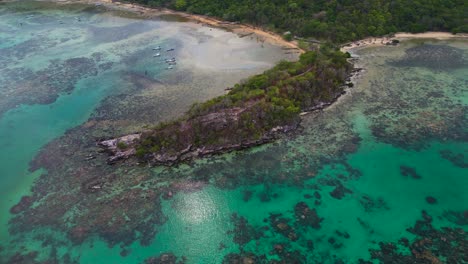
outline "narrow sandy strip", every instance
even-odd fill
[[[345,44],[341,47],[341,51],[346,52],[358,48],[362,48],[374,46],[384,46],[390,44],[393,40],[397,40],[402,41],[400,40],[417,39],[436,39],[440,40],[455,39],[464,39],[468,40],[468,34],[461,33],[457,34],[452,34],[448,32],[436,32],[414,33],[416,34],[410,33],[400,32],[390,36],[378,37],[371,37],[356,41]]]
[[[94,5],[103,5],[111,8],[114,7],[128,11],[139,13],[141,15],[153,17],[163,15],[176,15],[187,19],[191,21],[214,27],[225,29],[233,32],[241,37],[251,36],[256,37],[259,42],[265,42],[282,47],[287,50],[291,50],[291,52],[300,53],[306,52],[300,48],[297,41],[286,41],[279,34],[246,24],[227,22],[210,17],[201,15],[189,14],[190,13],[176,11],[165,8],[151,8],[137,4],[120,2],[113,0],[56,0],[55,2],[64,4],[75,3],[82,3]]]

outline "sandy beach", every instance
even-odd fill
[[[347,52],[353,49],[359,48],[363,48],[373,46],[382,46],[389,45],[386,43],[390,43],[394,40],[399,40],[397,41],[412,39],[436,39],[440,40],[453,39],[468,39],[468,34],[454,34],[447,32],[434,32],[416,33],[412,33],[400,32],[389,36],[379,37],[371,37],[349,43],[345,44],[341,48],[341,52]]]
[[[297,41],[287,41],[282,38],[282,36],[276,33],[252,26],[252,25],[223,21],[211,17],[172,10],[165,8],[152,8],[140,5],[139,4],[127,3],[111,0],[56,0],[55,2],[64,4],[75,3],[83,3],[97,5],[102,5],[111,8],[122,9],[128,11],[136,12],[141,15],[151,17],[166,15],[176,15],[191,21],[202,24],[205,26],[220,28],[230,31],[242,37],[252,36],[256,38],[258,42],[264,42],[283,47],[286,50],[291,50],[288,52],[299,53],[306,52],[300,48]]]

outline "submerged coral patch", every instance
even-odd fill
[[[401,165],[400,168],[400,174],[404,176],[405,177],[409,177],[415,179],[421,179],[422,177],[418,174],[414,168],[405,165]]]
[[[418,45],[414,47],[410,48],[405,51],[405,56],[398,60],[392,61],[391,64],[399,67],[424,67],[437,70],[450,70],[450,69],[463,67],[467,65],[467,61],[465,56],[463,50],[445,45],[423,44],[425,45]]]
[[[408,263],[464,263],[468,258],[468,253],[466,250],[466,245],[468,237],[467,233],[463,229],[446,227],[440,228],[436,228],[432,225],[430,216],[425,215],[422,220],[418,220],[414,227],[410,228],[410,232],[414,233],[417,236],[410,242],[405,237],[400,240],[406,250],[401,250],[396,243],[388,242],[379,242],[379,249],[374,249],[370,250],[372,259],[377,260],[383,263],[400,263],[404,264]],[[360,260],[360,263],[373,263]]]

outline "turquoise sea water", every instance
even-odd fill
[[[180,94],[188,92],[178,87],[174,81],[188,66],[180,65],[175,74],[169,76],[163,59],[178,53],[169,54],[162,50],[162,56],[155,58],[153,48],[160,45],[165,49],[177,46],[182,54],[179,59],[188,60],[192,49],[196,48],[203,52],[211,47],[200,47],[184,40],[210,39],[210,35],[199,31],[198,36],[192,37],[193,32],[200,30],[200,26],[173,22],[169,23],[159,19],[142,20],[128,12],[115,11],[83,5],[60,6],[45,2],[15,2],[0,5],[1,40],[0,47],[1,66],[0,71],[0,112],[1,180],[0,191],[5,195],[0,204],[2,213],[0,217],[2,227],[7,223],[9,208],[27,193],[33,181],[43,171],[29,172],[28,164],[45,144],[64,134],[67,130],[83,123],[92,115],[97,116],[107,113],[92,113],[107,96],[135,91],[135,84],[127,80],[133,76],[152,76],[145,87],[147,91],[152,92],[151,86],[156,84],[165,87],[155,87],[158,97],[148,96],[148,101],[153,100],[156,116],[152,120],[164,119],[179,114],[188,107],[190,102],[201,100],[211,94],[217,95],[223,92],[223,87],[217,87],[223,75],[227,79],[223,85],[232,85],[235,81],[252,73],[270,67],[280,56],[264,59],[255,59],[258,51],[267,52],[278,48],[262,48],[254,42],[241,41],[242,45],[252,46],[252,52],[240,55],[253,61],[242,67],[227,59],[226,73],[219,72],[220,78],[207,78],[205,73],[191,78],[206,78],[211,84],[200,87],[196,93],[187,99],[170,100],[174,109],[167,109],[164,104],[168,102],[174,89]],[[3,238],[7,235],[4,226],[1,233]],[[220,29],[215,34],[223,34]],[[159,98],[164,98],[162,103]]]
[[[379,249],[379,242],[398,244],[397,252],[411,257],[411,250],[397,241],[404,237],[411,242],[426,237],[439,241],[425,225],[422,233],[409,230],[427,215],[432,216],[431,225],[438,230],[444,227],[457,228],[466,246],[468,198],[467,143],[468,63],[452,68],[433,67],[434,63],[410,57],[415,63],[411,66],[398,64],[413,47],[420,53],[437,50],[441,47],[458,50],[464,59],[468,56],[467,41],[408,41],[397,47],[378,47],[355,51],[357,66],[366,68],[348,94],[324,112],[304,116],[301,131],[271,144],[250,150],[202,160],[175,168],[123,168],[105,165],[105,156],[96,153],[93,139],[135,130],[146,124],[162,120],[162,116],[176,116],[198,98],[180,99],[196,93],[200,99],[221,94],[224,88],[211,87],[195,92],[184,87],[205,86],[206,61],[190,65],[201,65],[197,72],[182,68],[170,73],[163,70],[165,64],[152,64],[149,50],[157,43],[176,46],[180,40],[189,41],[183,28],[155,20],[135,20],[106,12],[84,11],[82,6],[68,9],[45,6],[39,13],[31,11],[31,3],[23,5],[0,5],[0,34],[5,41],[0,44],[0,79],[0,92],[5,99],[0,99],[1,193],[5,195],[0,204],[1,236],[0,263],[40,263],[47,260],[62,263],[144,263],[145,259],[170,253],[189,263],[275,263],[352,263],[371,258],[370,249]],[[426,247],[444,263],[447,255],[458,256],[457,263],[464,263],[466,256],[452,248]],[[260,57],[268,53],[259,47],[246,62],[249,69],[255,64],[258,70],[272,62]],[[26,194],[35,201],[14,215],[7,212]],[[104,191],[90,194],[83,185],[104,178]],[[182,55],[197,50],[204,56],[209,52],[187,48],[180,52],[181,60],[198,56]],[[234,60],[230,69],[222,71],[229,76],[241,66]],[[393,256],[383,263],[409,263]],[[90,153],[98,157],[92,162],[83,161]],[[83,241],[74,230],[83,227]],[[157,259],[147,263],[176,263]],[[248,71],[234,75],[239,81]],[[86,58],[78,62],[66,60],[81,57]],[[446,66],[443,57],[434,61]],[[33,167],[42,168],[31,173],[29,164]],[[113,34],[107,34],[103,27],[112,30]],[[35,39],[37,33],[48,37]],[[462,242],[453,240],[451,246]],[[421,264],[426,258],[418,256]],[[203,37],[200,43],[210,42]],[[167,38],[162,32],[171,32]]]

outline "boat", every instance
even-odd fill
[[[162,47],[158,46],[154,48],[152,49],[154,50],[161,50],[161,48]]]
[[[165,69],[173,69],[173,66],[169,66]]]
[[[173,48],[168,49],[166,51],[168,52],[176,50]]]
[[[162,55],[159,53],[155,53],[157,54],[153,55],[153,57],[160,57]]]

